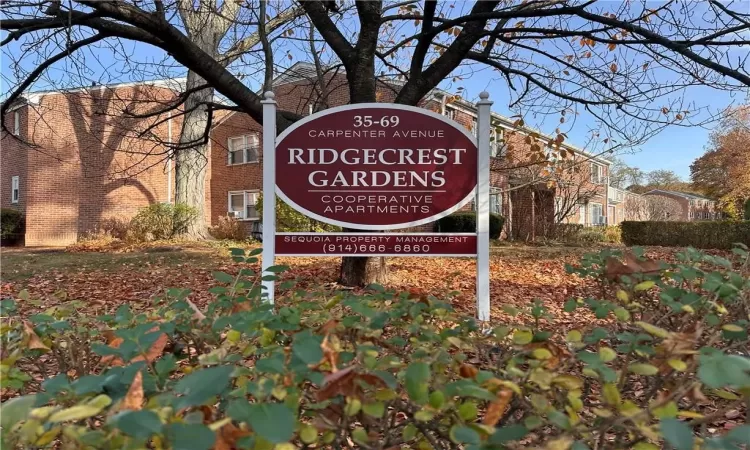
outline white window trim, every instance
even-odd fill
[[[260,215],[254,218],[248,218],[244,217],[246,213],[247,209],[247,194],[260,194],[260,190],[239,190],[237,191],[229,191],[227,198],[227,212],[230,213],[232,212],[230,208],[231,206],[231,199],[232,195],[236,195],[243,194],[243,216],[237,220],[243,221],[247,221],[251,222],[256,221],[260,221],[261,219]]]
[[[590,164],[590,168],[591,172],[590,177],[590,181],[595,184],[603,184],[604,180],[603,170],[603,166],[597,163],[592,161]],[[596,171],[594,170],[596,167]]]
[[[236,136],[232,136],[227,139],[227,165],[232,166],[248,164],[258,164],[260,161],[260,142],[259,135],[255,133]],[[235,163],[231,161],[232,150],[230,142],[241,137],[243,140],[243,162]],[[253,161],[247,161],[247,151],[251,148],[255,148],[257,157],[257,159]],[[250,145],[251,138],[254,142],[254,146]]]
[[[503,202],[502,189],[498,187],[490,187],[490,213],[502,215],[503,213]],[[498,211],[492,211],[493,203],[492,204],[493,196],[497,201]]]
[[[580,203],[579,206],[579,213],[578,211],[579,219],[579,223],[583,225],[587,225],[588,205],[585,203]]]
[[[606,217],[602,203],[594,202],[590,202],[589,204],[591,220],[591,224],[594,225],[598,225],[606,223]],[[604,220],[599,222],[594,222],[593,220],[595,216],[594,215],[594,207],[595,205],[599,206],[599,207],[601,211],[600,217],[604,218]]]
[[[20,112],[18,111],[14,111],[13,115],[14,119],[14,123],[13,134],[16,136],[20,136]]]
[[[11,180],[11,203],[15,204],[19,203],[20,197],[20,176],[13,176]]]

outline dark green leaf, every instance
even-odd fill
[[[314,335],[308,331],[297,333],[294,337],[292,348],[293,354],[307,365],[319,363],[323,357],[323,353],[321,347],[322,340],[320,336]]]
[[[142,410],[138,411],[126,411],[118,413],[110,419],[111,424],[120,430],[124,433],[138,439],[148,439],[151,435],[161,433],[162,429],[162,424],[158,416],[155,412],[148,410]]]
[[[408,367],[405,374],[405,380],[406,388],[410,398],[418,404],[422,405],[427,403],[429,399],[429,384],[431,377],[430,368],[429,364],[422,362],[413,362]]]
[[[174,391],[184,395],[177,400],[176,408],[181,409],[190,406],[196,406],[204,403],[213,397],[220,394],[228,387],[233,367],[229,366],[218,366],[196,371],[181,379],[175,386]]]
[[[212,274],[214,278],[215,279],[219,282],[224,283],[233,283],[235,278],[231,275],[224,272],[218,271],[214,271]]]
[[[710,388],[722,388],[728,386],[744,387],[750,385],[750,360],[737,355],[727,355],[717,351],[706,351],[699,358],[700,365],[698,371],[698,378]]]
[[[454,425],[450,430],[450,436],[453,441],[457,443],[472,444],[479,444],[481,440],[479,433],[475,430],[467,426],[461,425]]]
[[[519,424],[515,424],[496,429],[494,433],[490,437],[488,442],[491,444],[500,444],[521,439],[529,432],[525,426]]]
[[[683,422],[677,419],[663,419],[660,426],[662,435],[667,443],[668,443],[676,450],[692,450],[694,445],[694,436],[691,428]]]
[[[548,415],[549,420],[555,425],[559,428],[566,430],[570,428],[570,421],[567,415],[559,411],[551,411]]]
[[[205,425],[200,424],[172,423],[165,426],[165,434],[167,438],[172,445],[172,450],[208,450],[213,447],[215,440],[215,433]]]
[[[284,404],[276,403],[249,403],[243,400],[234,400],[229,406],[227,411],[232,419],[248,423],[255,433],[262,438],[272,443],[282,443],[290,440],[294,433],[295,419],[294,415],[291,409]]]
[[[256,362],[256,370],[261,372],[265,372],[279,374],[283,374],[285,371],[285,363],[283,354],[278,353],[271,356],[261,359]]]
[[[744,425],[735,427],[726,435],[726,439],[734,443],[738,444],[742,444],[750,446],[750,425]]]

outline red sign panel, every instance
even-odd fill
[[[277,194],[294,208],[315,219],[336,225],[365,230],[383,230],[409,227],[431,222],[460,208],[473,197],[477,182],[477,147],[471,135],[459,125],[435,113],[419,108],[385,104],[362,104],[341,107],[322,112],[298,122],[280,136],[276,146],[276,178]]]
[[[275,249],[277,255],[298,256],[475,256],[477,249],[477,236],[473,234],[426,234],[392,233],[388,234],[376,233],[283,233],[275,235]]]

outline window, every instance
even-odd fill
[[[602,204],[596,203],[590,203],[591,213],[591,224],[596,225],[604,224],[605,216],[604,218]]]
[[[455,120],[456,112],[456,110],[452,108],[446,107],[444,111],[444,115],[450,119],[453,120]]]
[[[19,202],[20,194],[20,183],[19,176],[13,176],[11,182],[11,202],[13,203],[17,203]]]
[[[228,138],[228,164],[232,165],[250,163],[257,163],[259,160],[259,154],[258,150],[259,142],[258,134],[254,134],[248,135]]]
[[[472,118],[471,126],[471,130],[470,130],[473,136],[478,136],[478,119],[476,118]]]
[[[13,135],[20,136],[20,113],[19,111],[15,111],[13,115],[14,119]]]
[[[502,214],[502,196],[500,188],[490,187],[490,213],[498,214]]]
[[[579,223],[585,225],[586,223],[586,205],[584,204],[580,204],[579,207]]]
[[[233,191],[229,192],[228,205],[228,214],[238,219],[245,220],[258,220],[260,217],[256,209],[256,204],[260,193],[256,191]]]
[[[505,145],[503,133],[502,129],[492,128],[491,131],[490,143],[491,157],[501,157],[505,155],[505,151],[507,146]]]
[[[609,223],[613,225],[617,223],[616,220],[616,208],[613,206],[608,206],[608,215]]]
[[[604,181],[603,171],[603,167],[601,165],[591,162],[591,182],[597,184],[602,184]]]

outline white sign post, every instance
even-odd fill
[[[275,264],[275,228],[276,222],[275,205],[276,201],[275,188],[276,123],[276,103],[274,99],[274,92],[264,92],[263,109],[262,162],[263,166],[263,215],[262,222],[263,242],[262,260],[263,276],[274,276],[267,269]],[[273,280],[262,280],[269,303],[274,304],[274,294],[275,284]]]
[[[478,111],[477,138],[477,145],[479,153],[478,158],[476,223],[477,229],[477,265],[476,286],[477,318],[481,321],[490,321],[490,282],[489,263],[490,203],[490,138],[491,132],[490,127],[491,103],[488,93],[483,91],[479,94],[481,100],[477,103]]]
[[[433,112],[407,106],[379,104],[350,105],[329,109],[301,120],[288,129],[277,140],[276,133],[276,104],[273,92],[265,92],[263,102],[263,138],[262,142],[263,184],[263,232],[262,273],[264,278],[274,276],[268,269],[275,264],[275,254],[322,256],[337,254],[349,256],[477,256],[476,296],[477,318],[484,323],[490,320],[489,246],[490,230],[490,119],[492,103],[487,92],[481,92],[478,107],[477,137],[473,138],[463,127]],[[275,208],[277,193],[293,208],[324,222],[358,228],[356,224],[341,223],[331,218],[317,215],[305,209],[306,196],[298,204],[288,199],[277,184],[275,176],[277,144],[289,147],[292,162],[304,162],[303,155],[308,138],[315,138],[318,134],[298,128],[312,122],[329,130],[340,131],[345,126],[338,122],[325,124],[326,116],[352,110],[355,115],[357,108],[368,108],[369,112],[388,109],[390,115],[375,121],[371,115],[353,116],[355,127],[371,124],[378,125],[382,128],[395,127],[403,120],[393,113],[416,116],[417,123],[412,122],[412,130],[424,126],[424,120],[441,121],[446,129],[463,135],[467,147],[476,145],[478,153],[476,157],[476,233],[467,234],[439,235],[432,233],[381,233],[370,236],[360,233],[276,233]],[[449,214],[468,202],[472,198],[471,186],[466,194],[458,192],[464,199],[449,203],[440,214],[423,218],[421,222],[393,222],[382,225],[361,225],[361,229],[374,230],[404,228],[427,222]],[[262,282],[268,301],[274,303],[274,281],[269,279]],[[298,139],[299,144],[289,146],[287,136],[296,130],[305,131],[304,139]],[[281,180],[283,184],[293,179],[292,189],[308,179],[299,179],[295,177]],[[368,245],[351,245],[352,239],[368,239]],[[336,193],[336,190],[317,190],[313,188],[306,193]],[[395,154],[400,147],[387,147],[382,153]],[[439,236],[454,239],[447,247]],[[367,193],[403,192],[399,191],[374,190]],[[332,149],[324,148],[317,151],[336,152]],[[356,198],[370,199],[377,196],[370,195]],[[308,151],[311,156],[316,149],[309,147]],[[385,131],[380,131],[378,136],[386,136]],[[445,201],[446,193],[438,198]],[[308,239],[294,239],[306,235]],[[343,153],[357,149],[347,148]],[[392,134],[399,137],[398,129]],[[452,188],[449,182],[444,188]],[[442,155],[444,162],[449,159]],[[349,145],[359,145],[356,141]],[[447,149],[438,149],[444,153]]]

